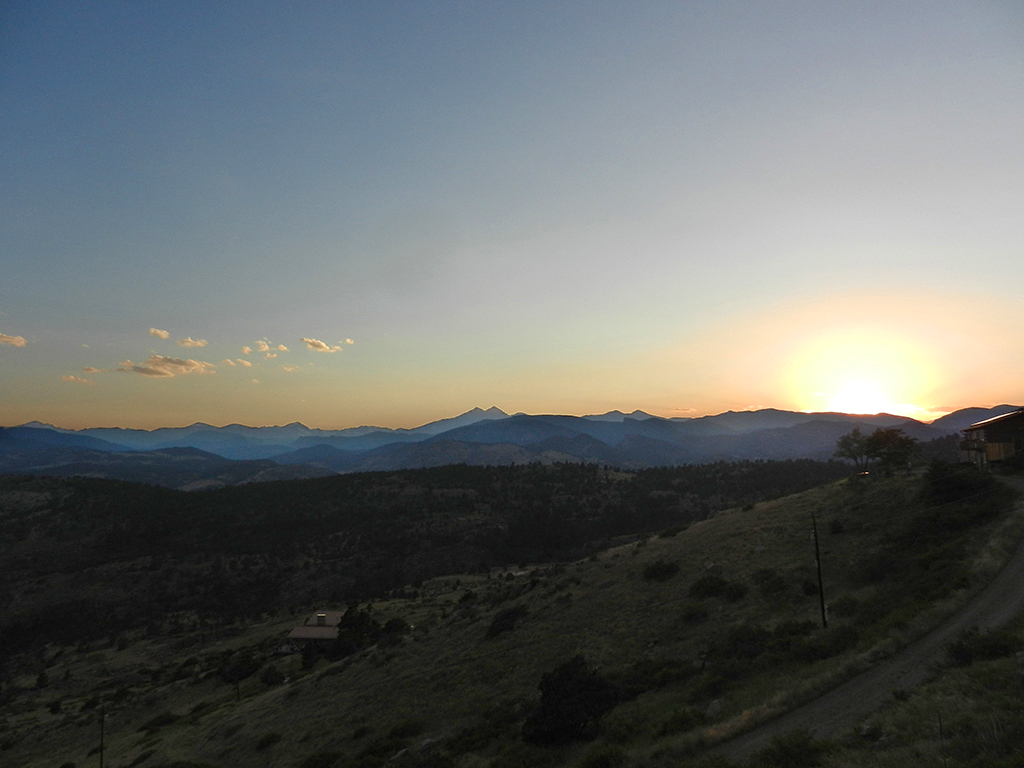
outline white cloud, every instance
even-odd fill
[[[214,373],[215,364],[189,359],[185,360],[163,356],[153,355],[144,364],[136,364],[129,360],[120,363],[117,370],[123,372],[135,373],[149,377],[158,378],[167,378],[192,373],[204,374],[209,373]]]
[[[248,368],[252,367],[252,362],[242,359],[235,359],[238,364]]]
[[[344,341],[345,344],[352,345],[354,344],[354,341],[352,339],[348,338],[347,337]]]
[[[204,339],[196,340],[189,337],[177,341],[176,344],[181,347],[186,348],[205,347],[209,343]]]
[[[305,343],[308,348],[314,351],[329,353],[340,351],[342,348],[340,345],[334,346],[329,345],[322,341],[316,339],[303,337],[301,341]]]
[[[260,382],[259,380],[254,378],[251,381],[252,384],[256,384],[256,385],[260,384]]]
[[[282,344],[280,344],[275,348],[279,351],[285,352],[289,351],[287,347]]]
[[[261,352],[265,352],[269,351],[270,347],[270,343],[266,340],[261,340],[256,342],[257,349]]]
[[[277,353],[267,352],[265,355],[265,359],[273,359],[277,357]]]
[[[252,348],[248,346],[244,346],[241,348],[243,354],[251,354],[253,350],[252,349]]]
[[[286,372],[294,372],[299,370],[299,366],[293,365],[282,365],[281,368]]]
[[[230,367],[236,367],[236,362],[230,359],[223,359],[222,363]]]
[[[86,384],[92,384],[92,382],[85,378],[73,375],[62,375],[62,381],[73,383]]]
[[[21,336],[11,336],[1,333],[0,334],[0,344],[5,344],[17,347],[22,347],[26,346],[26,339]]]
[[[149,328],[149,334],[164,340],[168,339],[170,335],[169,331],[155,328]]]
[[[84,373],[99,373],[104,372],[100,369],[93,367],[86,367],[82,369]]]

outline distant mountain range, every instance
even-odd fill
[[[927,424],[912,419],[885,414],[869,416],[834,413],[804,413],[772,409],[732,412],[698,418],[660,418],[640,411],[583,416],[508,414],[496,408],[474,410],[412,429],[396,429],[368,426],[339,430],[311,429],[299,423],[268,427],[252,427],[236,424],[220,427],[199,423],[187,427],[146,430],[111,428],[67,430],[36,422],[0,429],[0,474],[81,475],[137,481],[183,489],[207,488],[250,482],[320,476],[336,473],[417,468],[454,464],[499,465],[533,463],[588,462],[628,469],[746,459],[831,458],[838,438],[857,426],[867,433],[878,427],[897,427],[922,442],[954,434],[977,421],[1015,410],[1020,406],[1003,405],[992,408],[966,408]]]

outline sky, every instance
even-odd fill
[[[584,414],[641,409],[657,416],[688,417],[754,408],[897,412],[927,420],[955,408],[1024,402],[1024,5],[1016,0],[871,2],[418,2],[61,2],[6,0],[0,14],[0,426],[37,420],[68,428],[301,423],[329,430],[366,424],[407,428],[483,406],[512,412]]]

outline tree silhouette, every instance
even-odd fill
[[[858,472],[863,471],[868,459],[865,436],[861,432],[859,428],[854,428],[851,432],[839,438],[836,444],[835,458],[852,460]]]
[[[220,670],[221,677],[225,682],[234,684],[236,692],[236,700],[240,700],[240,682],[254,674],[259,669],[260,664],[249,651],[239,651],[232,655]]]
[[[878,428],[864,440],[864,445],[867,456],[871,459],[878,461],[883,472],[887,476],[891,476],[896,468],[908,465],[918,447],[916,439],[907,436],[898,428]]]

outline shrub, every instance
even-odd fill
[[[340,752],[326,751],[313,754],[308,757],[299,764],[299,768],[331,768],[338,760],[341,756]]]
[[[642,658],[632,664],[623,672],[612,678],[625,697],[637,696],[647,691],[664,687],[691,677],[697,672],[692,664],[681,660],[670,659]]]
[[[853,567],[853,576],[856,582],[864,585],[877,583],[900,570],[901,563],[899,558],[891,552],[883,550],[868,555]],[[817,592],[817,584],[814,591]]]
[[[707,574],[699,579],[690,586],[688,593],[690,597],[700,599],[714,597],[721,597],[734,602],[745,596],[747,592],[747,587],[737,582],[731,582],[719,576],[712,574]]]
[[[829,658],[853,647],[859,642],[859,634],[854,627],[847,625],[832,626],[815,637],[811,638],[795,649],[795,654],[800,660],[808,662]]]
[[[542,677],[540,684],[541,700],[537,709],[527,717],[523,727],[523,736],[527,741],[537,743],[557,743],[594,737],[599,719],[617,704],[621,697],[618,689],[591,669],[582,656],[576,656]]]
[[[763,597],[771,599],[780,596],[787,591],[789,586],[785,578],[781,576],[773,569],[761,569],[753,575],[753,580]]]
[[[704,672],[696,679],[695,683],[688,696],[690,702],[695,703],[708,701],[720,697],[722,693],[726,690],[728,683],[724,676],[715,672]]]
[[[675,562],[668,562],[661,560],[657,560],[643,567],[643,577],[645,580],[662,582],[666,581],[679,572],[680,566]]]
[[[771,637],[771,632],[762,626],[747,624],[741,624],[729,628],[720,649],[720,653],[727,658],[747,660],[753,660],[764,652]]]
[[[692,602],[684,607],[682,613],[682,618],[688,623],[696,623],[702,621],[708,617],[709,611],[707,604],[703,602]]]
[[[267,749],[280,741],[282,737],[279,733],[273,732],[268,732],[261,737],[256,743],[255,748],[258,752]]]
[[[688,593],[691,597],[698,598],[720,597],[727,583],[724,579],[716,575],[708,574],[699,579],[690,586]]]
[[[154,754],[155,754],[156,750],[148,750],[141,753],[128,764],[128,768],[133,768],[139,765],[145,761]]]
[[[968,666],[975,661],[989,660],[1007,656],[1019,650],[1022,644],[1017,636],[1004,630],[994,629],[982,632],[975,626],[962,633],[959,638],[950,645],[947,650],[948,659],[951,666]]]
[[[625,751],[617,745],[603,744],[589,750],[584,755],[578,764],[579,768],[621,768],[626,765],[627,759]]]
[[[816,630],[816,625],[809,621],[800,622],[794,621],[785,621],[776,626],[772,632],[772,639],[770,643],[770,650],[775,653],[785,654],[791,652],[795,647],[800,648],[804,638],[812,634]]]
[[[662,737],[691,730],[696,727],[703,725],[706,721],[705,713],[699,709],[692,707],[688,707],[674,711],[662,724],[658,729],[657,736]]]
[[[409,625],[405,620],[396,617],[389,620],[385,623],[382,630],[384,635],[402,635],[408,633],[409,629]]]
[[[922,489],[922,495],[926,500],[936,503],[945,503],[963,500],[992,489],[996,481],[989,475],[981,471],[972,465],[951,465],[936,458],[930,464],[925,474]]]
[[[165,711],[150,719],[136,730],[143,731],[153,732],[164,726],[169,725],[177,721],[178,717],[169,711]]]
[[[269,664],[261,672],[260,679],[263,684],[271,687],[284,683],[285,676],[275,664]]]
[[[523,604],[497,612],[486,632],[486,637],[491,638],[506,632],[512,631],[519,619],[523,617],[527,614],[527,609]]]
[[[746,596],[748,590],[746,585],[736,582],[728,582],[723,591],[723,597],[730,602],[736,602]]]
[[[425,728],[425,723],[421,720],[407,720],[396,725],[389,731],[388,736],[395,739],[410,738],[417,736],[423,732]]]
[[[425,755],[416,753],[407,753],[388,761],[387,765],[397,768],[456,768],[456,763],[452,758],[445,754],[436,751]]]
[[[796,730],[780,736],[774,737],[769,745],[755,753],[750,761],[750,765],[757,768],[813,768],[820,765],[822,758],[828,750],[827,745],[813,739],[806,730]]]
[[[359,768],[373,766],[382,765],[398,753],[409,746],[409,741],[405,739],[394,738],[385,735],[373,739],[364,745],[354,762]]]
[[[860,601],[855,597],[851,595],[843,595],[837,599],[829,606],[832,612],[837,616],[847,618],[855,615],[860,605]]]

